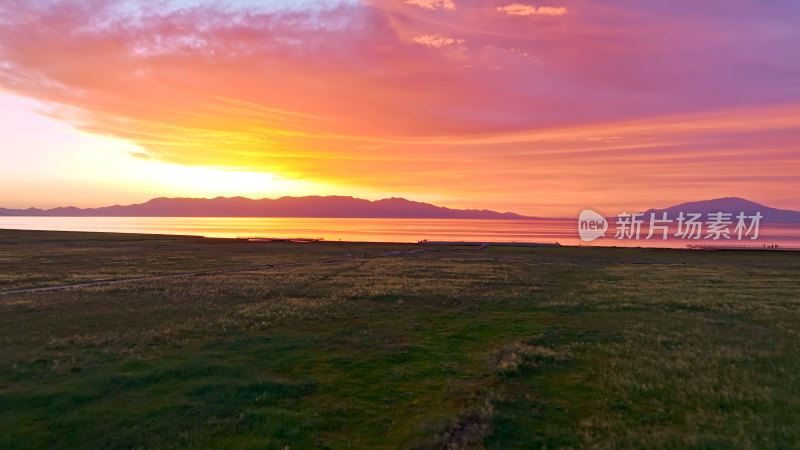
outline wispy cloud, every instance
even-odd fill
[[[568,13],[567,7],[538,6],[516,3],[505,6],[497,7],[498,11],[511,15],[525,16],[532,15],[560,16]]]
[[[453,0],[406,0],[407,4],[415,5],[421,7],[425,9],[442,9],[455,10],[455,4]]]
[[[457,43],[463,43],[465,40],[459,40],[452,38],[439,35],[430,35],[429,34],[418,36],[413,38],[414,42],[425,46],[432,47],[442,47],[451,45]]]
[[[137,151],[129,151],[128,154],[133,157],[136,158],[144,160],[148,160],[152,158],[153,157],[149,154],[145,152]]]

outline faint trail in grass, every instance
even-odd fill
[[[31,293],[90,287],[102,286],[145,281],[184,278],[200,276],[206,276],[240,272],[275,268],[292,267],[317,264],[327,264],[341,262],[389,257],[393,256],[412,255],[428,251],[436,251],[434,250],[413,250],[409,251],[396,251],[373,256],[333,258],[299,262],[265,264],[245,267],[222,269],[209,270],[163,275],[159,275],[124,279],[93,281],[92,282],[32,288],[4,291],[0,291],[0,295],[5,295]]]

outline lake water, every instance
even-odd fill
[[[321,238],[328,241],[351,241],[415,243],[421,240],[440,241],[502,241],[559,243],[565,245],[668,247],[682,248],[690,244],[704,244],[762,246],[777,245],[784,247],[800,246],[800,227],[796,224],[762,224],[759,240],[705,240],[655,239],[645,240],[646,230],[640,240],[614,240],[614,223],[611,224],[606,236],[588,244],[580,240],[577,231],[577,221],[545,219],[525,220],[417,219],[308,218],[216,218],[176,217],[33,217],[1,216],[0,228],[11,229],[112,232],[185,235],[233,238],[237,237],[310,238]]]

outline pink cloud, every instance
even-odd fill
[[[390,190],[443,193],[455,197],[549,196],[555,188],[579,197],[588,196],[586,176],[596,178],[604,195],[652,196],[700,189],[704,195],[720,190],[731,196],[737,186],[778,195],[763,177],[788,177],[781,189],[797,190],[798,156],[789,137],[797,122],[779,122],[779,118],[798,119],[792,107],[800,102],[800,89],[796,81],[800,68],[793,52],[800,40],[791,5],[758,6],[756,16],[717,0],[696,8],[677,8],[652,0],[638,2],[566,0],[557,7],[536,6],[536,14],[551,16],[559,7],[570,13],[533,23],[508,13],[508,1],[413,2],[368,0],[321,9],[299,9],[268,12],[209,5],[166,11],[107,0],[33,2],[10,0],[0,3],[0,89],[48,103],[49,114],[94,133],[121,138],[140,145],[154,159],[185,164],[256,168],[300,178],[327,179]],[[732,127],[715,126],[717,119],[738,124]],[[746,160],[747,150],[764,158]],[[676,128],[674,117],[688,117]],[[623,172],[630,186],[621,188]]]

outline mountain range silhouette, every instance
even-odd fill
[[[525,219],[526,217],[512,213],[502,213],[493,211],[468,209],[464,210],[447,208],[400,198],[394,198],[372,201],[345,196],[308,196],[304,197],[283,197],[276,199],[251,199],[243,197],[219,197],[211,199],[195,198],[156,198],[144,203],[83,209],[74,207],[64,207],[45,210],[34,208],[24,209],[10,209],[0,208],[0,215],[12,216],[108,216],[131,217],[288,217],[311,218],[436,218],[459,219]]]
[[[37,208],[19,209],[0,208],[0,216],[63,216],[78,217],[82,216],[125,217],[286,217],[309,218],[422,218],[455,219],[528,219],[535,218],[510,212],[499,212],[483,209],[453,209],[400,198],[391,198],[373,201],[346,196],[318,196],[288,197],[273,199],[251,199],[243,197],[191,198],[156,198],[140,204],[118,205],[96,208],[60,207],[46,210]],[[800,212],[773,208],[738,197],[726,197],[716,199],[685,203],[661,209],[651,209],[645,212],[645,217],[649,217],[649,213],[668,213],[668,217],[674,218],[680,213],[699,213],[728,212],[735,215],[741,212],[751,216],[760,211],[764,222],[800,222]]]

